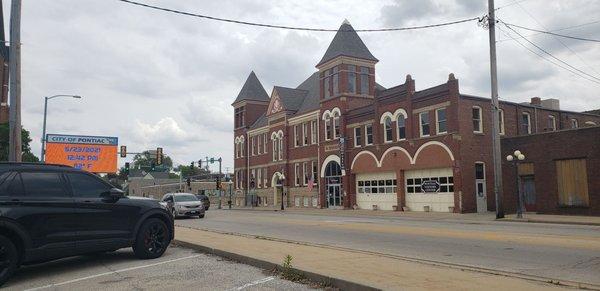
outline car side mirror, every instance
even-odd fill
[[[123,191],[117,188],[112,188],[104,193],[103,192],[103,197],[108,198],[115,200],[117,200],[124,197],[125,196]]]

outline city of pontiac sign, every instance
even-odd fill
[[[424,180],[421,185],[422,192],[427,193],[434,193],[439,191],[440,189],[440,184],[437,182],[439,181],[431,180]]]

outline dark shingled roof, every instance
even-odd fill
[[[285,87],[275,86],[274,89],[277,92],[283,107],[287,110],[292,111],[296,111],[299,109],[307,95],[308,91],[299,89],[289,88]]]
[[[266,116],[266,113],[263,113],[250,127],[250,129],[254,129],[266,126],[267,124],[268,126],[268,120]]]
[[[270,101],[269,96],[262,85],[253,70],[248,77],[237,97],[233,103],[237,103],[243,100]]]
[[[350,24],[346,19],[340,27],[329,46],[325,54],[321,60],[317,65],[318,66],[326,62],[339,56],[345,56],[369,60],[378,61],[378,59],[374,57]]]
[[[308,92],[302,104],[296,113],[299,114],[304,113],[320,109],[319,108],[319,100],[320,96],[319,85],[319,72],[315,72],[307,79],[299,85],[296,89],[305,90]]]

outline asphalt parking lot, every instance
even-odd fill
[[[10,281],[3,286],[2,290],[166,290],[187,290],[191,289],[202,290],[312,290],[309,286],[295,283],[281,279],[264,270],[226,260],[219,257],[203,254],[186,248],[171,246],[162,257],[154,260],[139,260],[135,258],[131,249],[123,249],[116,252],[90,256],[82,256],[64,259],[21,268]]]

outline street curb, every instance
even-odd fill
[[[425,217],[399,216],[371,215],[347,213],[349,214],[337,214],[334,216],[347,217],[359,217],[393,219],[397,219],[404,218],[408,219],[425,220],[433,219],[438,220],[450,220],[465,223],[471,223],[475,222],[480,223],[490,222],[488,223],[501,222],[507,222],[511,223],[515,222],[520,223],[551,224],[564,225],[570,225],[593,226],[600,226],[600,223],[592,222],[566,221],[543,220],[527,218],[522,219],[512,218],[507,218],[484,220],[479,221],[477,220],[471,220],[467,219],[461,220],[460,217],[454,218],[439,218],[433,217],[429,218]],[[233,208],[229,210],[264,212],[274,212],[287,213],[278,209],[263,209],[241,208]],[[310,215],[314,213],[307,214],[300,211],[291,210],[289,213],[304,215]],[[321,215],[320,212],[314,215]]]
[[[525,223],[547,224],[577,225],[586,226],[600,226],[600,223],[588,222],[566,221],[550,221],[531,219],[523,218],[525,219],[507,218],[503,218],[496,221],[510,222]]]
[[[241,263],[267,270],[272,270],[276,269],[281,271],[282,266],[271,262],[250,257],[226,251],[204,246],[203,245],[187,242],[175,239],[173,243],[180,246],[189,248],[197,251],[222,257]],[[369,291],[382,290],[376,288],[349,281],[294,268],[292,269],[305,277],[312,282],[322,283],[325,286],[332,286],[343,290],[360,291],[365,290]]]

